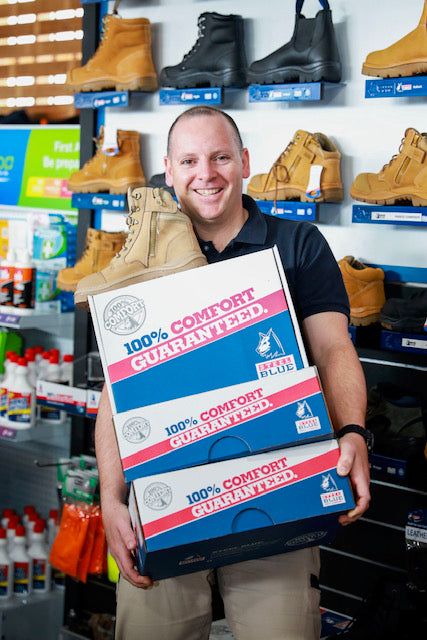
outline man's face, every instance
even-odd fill
[[[240,150],[232,126],[221,116],[208,116],[201,115],[181,119],[173,130],[169,157],[165,157],[166,181],[169,186],[173,186],[182,209],[192,220],[196,226],[216,225],[222,221],[236,219],[242,215],[242,179],[249,177],[249,161],[247,149]]]

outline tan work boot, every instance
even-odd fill
[[[384,271],[380,268],[369,267],[358,261],[352,256],[346,256],[338,262],[348,296],[350,305],[350,323],[355,326],[368,325],[378,321],[380,312],[385,302],[384,281]]]
[[[376,51],[369,53],[362,67],[362,74],[371,76],[388,77],[410,76],[427,72],[427,0],[425,0],[422,15],[419,24],[415,29],[399,40],[385,49]]]
[[[143,186],[146,182],[140,159],[139,131],[129,131],[117,130],[118,151],[116,155],[108,155],[102,150],[104,135],[104,130],[101,125],[100,135],[96,139],[97,149],[94,156],[84,164],[81,169],[70,174],[67,184],[69,190],[73,192],[85,193],[108,192],[112,194],[125,194],[129,187]]]
[[[408,128],[402,141],[397,155],[393,156],[389,163],[385,165],[378,174],[370,173],[359,174],[355,179],[350,189],[350,196],[357,200],[373,204],[390,205],[400,200],[410,200],[414,206],[427,206],[427,134],[421,134],[413,128]]]
[[[151,53],[151,30],[150,21],[145,18],[124,19],[116,15],[105,15],[103,21],[103,31],[101,41],[95,53],[86,65],[71,70],[67,75],[66,85],[71,91],[78,92],[100,91],[108,89],[120,91],[131,90],[154,91],[159,87]]]
[[[68,267],[59,271],[57,277],[57,285],[59,289],[67,291],[75,291],[78,283],[81,279],[90,274],[97,272],[107,266],[111,260],[121,249],[126,240],[127,233],[123,232],[110,232],[88,228],[86,236],[86,247],[81,257],[73,267]]]
[[[300,200],[304,202],[340,202],[343,198],[343,188],[340,172],[340,165],[341,155],[334,143],[323,134],[319,133],[312,134],[302,130],[298,130],[290,142],[274,164],[268,174],[260,174],[252,177],[246,192],[255,199],[266,200]]]
[[[186,215],[181,212],[171,194],[162,189],[144,187],[128,191],[129,213],[127,220],[129,234],[121,252],[113,259],[107,267],[98,273],[88,276],[79,282],[74,298],[77,307],[88,309],[87,296],[116,289],[129,285],[205,265],[207,261],[201,251],[190,220]]]

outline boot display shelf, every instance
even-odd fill
[[[265,84],[259,85],[257,84],[249,85],[249,103],[262,102],[291,101],[317,101],[323,98],[325,89],[343,87],[345,83],[319,82],[310,82],[306,83],[272,84]]]
[[[420,96],[427,96],[427,76],[410,76],[408,77],[383,78],[366,80],[365,85],[365,98],[407,97]]]
[[[362,205],[353,205],[352,212],[352,223],[359,223],[384,224],[427,226],[427,207],[404,206],[386,205],[372,205],[364,204]]]
[[[72,193],[72,206],[81,209],[106,209],[114,211],[125,211],[126,199],[125,195],[102,193]]]

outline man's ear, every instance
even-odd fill
[[[172,177],[170,164],[168,156],[164,156],[165,172],[165,179],[167,186],[172,187],[173,187],[173,181]]]
[[[242,176],[244,179],[249,178],[250,174],[250,168],[249,153],[247,148],[243,148],[242,153]]]

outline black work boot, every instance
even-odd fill
[[[308,19],[300,13],[304,0],[297,0],[294,32],[290,41],[266,57],[251,64],[248,70],[247,78],[249,84],[268,84],[298,82],[318,82],[322,81],[339,82],[341,78],[341,65],[335,35],[330,8],[327,0],[320,0],[323,9],[318,12],[315,18]]]
[[[219,86],[230,86],[243,87],[247,85],[246,77],[247,65],[244,42],[243,18],[239,15],[222,15],[215,12],[207,12],[200,15],[198,21],[198,27],[199,31],[197,41],[180,63],[174,66],[164,68],[161,72],[159,81],[161,86],[179,88]]]

